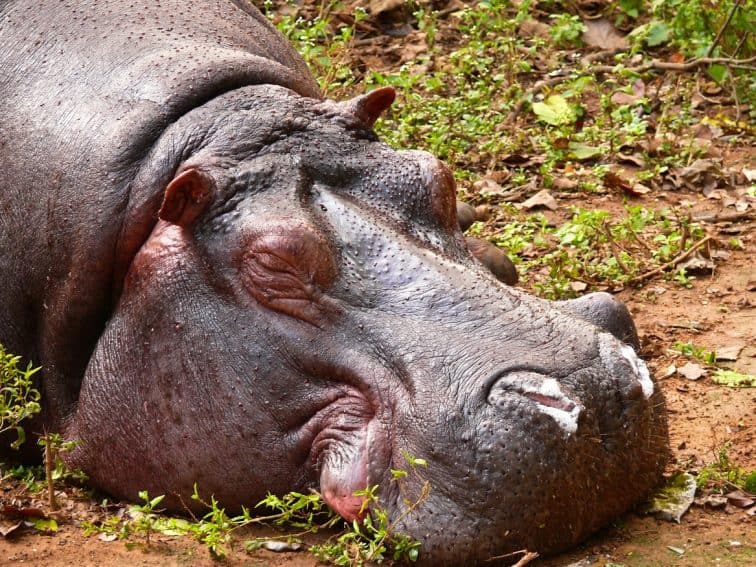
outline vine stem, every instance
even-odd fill
[[[729,25],[737,9],[740,7],[742,0],[735,0],[734,4],[730,10],[726,19],[722,26],[719,29],[712,43],[709,47],[704,57],[710,57],[718,44],[724,32]]]

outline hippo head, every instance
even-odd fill
[[[342,104],[304,98],[280,87],[252,86],[230,92],[185,115],[162,137],[161,146],[179,148],[183,162],[167,183],[157,223],[126,267],[115,310],[92,356],[68,435],[83,440],[69,461],[89,472],[95,484],[116,495],[134,498],[139,490],[166,494],[169,507],[190,506],[193,484],[231,509],[254,504],[267,494],[317,488],[334,510],[349,520],[361,518],[363,498],[353,493],[374,484],[395,530],[422,541],[421,559],[446,564],[474,564],[523,548],[549,553],[570,546],[631,506],[658,480],[667,455],[663,400],[631,345],[635,333],[625,311],[604,296],[567,304],[550,303],[498,282],[470,253],[457,224],[453,176],[438,160],[421,151],[397,152],[376,140],[371,124],[394,98],[387,88]],[[391,469],[407,469],[406,454],[429,463],[397,483]]]

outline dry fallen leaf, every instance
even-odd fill
[[[406,0],[370,0],[369,7],[371,14],[376,15],[386,12],[389,12],[398,9],[403,8]]]
[[[642,155],[638,153],[628,154],[618,152],[617,156],[618,162],[623,162],[630,163],[640,168],[644,168],[646,166],[646,162]]]
[[[717,361],[737,361],[740,354],[744,347],[744,345],[740,344],[736,344],[734,345],[730,345],[715,349],[715,355]]]
[[[482,193],[493,195],[504,195],[506,192],[501,185],[500,185],[492,179],[488,177],[485,177],[473,183],[473,187]]]
[[[727,498],[719,495],[710,494],[702,498],[698,498],[694,501],[696,505],[707,508],[712,509],[720,509],[724,508],[727,504]]]
[[[586,290],[588,286],[589,285],[584,282],[580,281],[574,281],[569,283],[569,285],[572,290],[576,292],[581,292]]]
[[[552,182],[552,188],[558,191],[570,191],[576,189],[579,185],[578,181],[564,177],[555,177]]]
[[[606,50],[623,50],[628,48],[628,41],[623,35],[619,33],[612,23],[606,18],[584,20],[586,29],[582,36],[584,43],[592,47],[596,47]]]
[[[519,36],[525,38],[531,38],[538,37],[544,39],[550,39],[550,26],[535,19],[528,18],[521,23],[519,29]]]
[[[703,377],[706,373],[705,369],[699,365],[691,362],[688,362],[683,366],[677,369],[677,373],[685,378],[689,380],[695,381]]]
[[[682,268],[686,270],[686,272],[693,274],[707,274],[713,272],[715,268],[715,263],[697,252],[684,262],[679,264],[677,268]]]
[[[540,207],[544,207],[553,211],[558,209],[558,203],[550,193],[546,190],[542,190],[537,193],[519,205],[519,207],[528,210]]]
[[[745,492],[741,490],[737,489],[725,495],[728,503],[739,508],[747,508],[753,505],[755,501],[754,497]]]
[[[19,521],[16,523],[11,523],[6,525],[0,524],[0,536],[7,538],[11,536],[22,527],[23,527],[24,521]]]

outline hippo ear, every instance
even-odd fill
[[[191,168],[182,172],[171,181],[166,188],[163,202],[158,214],[159,218],[171,223],[186,227],[190,225],[203,211],[211,198],[213,185],[212,179],[206,174],[195,168]]]
[[[376,89],[353,99],[345,103],[347,112],[355,116],[370,129],[383,112],[390,107],[396,97],[396,93],[393,87],[388,86]]]

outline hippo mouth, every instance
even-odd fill
[[[332,510],[348,521],[362,520],[368,512],[365,508],[365,496],[354,494],[369,488],[371,481],[371,449],[381,445],[375,442],[377,426],[373,409],[361,393],[352,391],[329,404],[315,415],[306,426],[312,431],[317,431],[312,441],[308,464],[318,472],[321,495]]]

